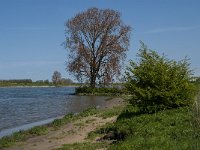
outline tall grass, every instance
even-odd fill
[[[196,97],[194,102],[192,110],[193,110],[192,113],[193,113],[194,121],[194,125],[196,128],[200,128],[200,92],[199,92]]]
[[[200,149],[200,139],[199,141],[200,137],[200,91],[199,91],[195,98],[195,99],[194,103],[192,107],[192,112],[191,110],[193,118],[193,119],[191,123],[191,124],[193,128],[193,141],[192,145],[193,143],[193,148],[196,149]]]

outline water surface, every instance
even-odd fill
[[[72,95],[75,91],[75,87],[55,87],[57,88],[51,87],[34,88],[28,87],[30,88],[0,88],[0,137],[8,133],[13,130],[14,131],[21,129],[31,128],[31,126],[40,125],[51,121],[56,118],[64,115],[70,112],[76,113],[81,111],[85,109],[90,106],[102,106],[107,97],[95,96],[78,96]]]

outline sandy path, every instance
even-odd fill
[[[57,148],[62,147],[63,144],[69,144],[79,142],[84,142],[89,132],[93,131],[98,127],[104,125],[109,122],[113,122],[116,120],[116,116],[114,117],[104,119],[95,115],[91,116],[90,116],[79,119],[71,123],[69,123],[59,129],[55,131],[49,131],[49,133],[45,135],[41,136],[37,136],[32,138],[27,139],[25,142],[18,143],[14,146],[6,149],[4,150],[49,150]],[[115,98],[106,102],[107,103],[105,107],[102,109],[108,109],[121,104],[123,100],[119,98]]]

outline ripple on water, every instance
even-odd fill
[[[16,131],[37,125],[40,125],[46,123],[57,117],[62,116],[70,112],[76,113],[81,111],[85,109],[90,106],[102,106],[107,98],[108,97],[94,96],[76,96],[71,94],[75,92],[75,87],[60,87],[56,88],[52,87],[41,88],[37,88],[0,88],[0,136],[7,135],[15,131]]]

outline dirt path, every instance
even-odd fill
[[[6,149],[4,150],[49,150],[61,147],[64,144],[70,144],[80,142],[84,142],[89,132],[93,131],[97,128],[104,125],[109,122],[113,122],[116,120],[116,116],[108,118],[104,118],[96,116],[97,115],[91,115],[93,116],[84,117],[67,124],[59,129],[55,131],[50,131],[48,134],[27,139],[25,142],[18,143],[14,146]],[[114,98],[114,99],[107,101],[105,107],[100,109],[108,109],[121,104],[123,100],[119,98]]]

